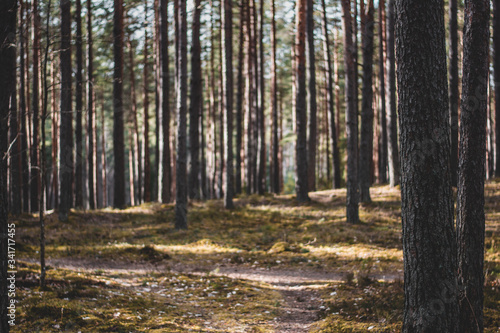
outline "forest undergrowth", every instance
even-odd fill
[[[398,332],[401,328],[403,309],[403,272],[399,189],[379,185],[371,189],[372,202],[360,206],[360,224],[347,224],[345,218],[345,190],[333,190],[310,193],[312,202],[300,205],[291,195],[241,196],[235,200],[235,210],[224,210],[222,201],[190,202],[188,215],[189,227],[187,231],[174,230],[174,205],[151,203],[122,210],[106,209],[91,212],[72,211],[67,222],[58,222],[56,213],[48,214],[46,220],[47,256],[48,260],[47,285],[44,289],[38,287],[39,226],[37,215],[24,215],[15,220],[18,264],[17,283],[17,319],[13,332],[337,332]],[[485,303],[485,332],[497,332],[500,328],[500,181],[486,184]]]

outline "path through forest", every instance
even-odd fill
[[[49,259],[47,264],[53,267],[72,270],[93,272],[98,270],[104,273],[141,274],[146,274],[150,272],[162,272],[169,271],[175,273],[198,275],[210,275],[227,277],[233,279],[267,283],[281,294],[285,303],[281,305],[282,313],[274,322],[275,332],[281,333],[288,332],[308,332],[310,327],[319,317],[319,313],[322,308],[323,302],[318,291],[331,283],[345,281],[348,272],[338,272],[302,270],[255,268],[242,267],[236,265],[228,266],[206,266],[202,267],[179,263],[169,266],[161,264],[120,262],[114,261],[91,260],[67,258]],[[392,281],[402,277],[395,275],[369,275],[372,279]],[[114,279],[124,287],[131,287],[132,285],[122,279]],[[34,260],[28,260],[34,263]]]

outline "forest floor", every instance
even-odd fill
[[[18,268],[16,285],[17,315],[13,332],[320,332],[400,332],[404,300],[399,189],[385,186],[371,188],[372,203],[360,205],[360,224],[347,224],[345,218],[345,190],[334,190],[311,193],[311,203],[299,204],[292,195],[241,196],[235,200],[236,209],[224,210],[222,201],[190,202],[188,215],[189,230],[177,231],[173,228],[174,208],[172,204],[147,204],[122,210],[72,211],[68,222],[60,223],[55,214],[47,214],[46,223],[47,287],[39,288],[39,227],[37,215],[25,215],[15,219]],[[485,332],[498,332],[500,328],[500,182],[493,182],[486,185],[486,241]]]

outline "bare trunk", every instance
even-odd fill
[[[271,186],[272,188],[272,192],[276,194],[280,193],[279,170],[279,136],[278,132],[279,128],[278,117],[277,93],[276,60],[276,39],[275,0],[271,0],[272,9],[271,10],[272,17],[271,22],[271,46],[272,50],[271,73],[271,109],[273,129],[272,140],[272,170],[271,174],[272,182]]]
[[[232,38],[232,0],[224,0],[223,9],[223,17],[220,18],[223,20],[223,44],[224,54],[222,67],[224,76],[223,85],[225,100],[224,106],[225,106],[225,162],[225,170],[224,203],[226,209],[231,209],[234,207],[233,202],[233,194],[234,190],[233,179],[233,117],[233,72],[232,59],[233,55]]]
[[[316,161],[317,139],[317,117],[316,84],[316,70],[315,61],[314,38],[314,0],[307,0],[307,47],[308,51],[307,55],[307,59],[309,71],[309,83],[308,87],[309,97],[308,111],[309,117],[309,130],[308,149],[307,153],[308,157],[308,183],[309,191],[316,191]]]
[[[75,144],[76,148],[75,165],[75,207],[79,208],[83,208],[83,175],[84,177],[83,168],[84,164],[83,153],[83,129],[82,122],[83,100],[83,46],[82,39],[81,0],[76,0],[76,11],[75,15],[76,19],[76,92],[75,96],[76,110],[76,137]]]
[[[94,141],[96,140],[94,131],[95,127],[95,117],[94,94],[93,63],[93,48],[92,25],[92,4],[91,0],[87,0],[87,48],[87,110],[88,114],[87,123],[87,131],[88,139],[87,143],[88,175],[88,183],[89,205],[90,209],[95,209],[97,206],[96,190],[97,184],[96,167],[97,161],[94,150],[98,150]]]
[[[379,0],[379,25],[378,30],[379,36],[379,65],[380,87],[380,110],[379,117],[380,129],[379,152],[379,182],[383,184],[388,182],[387,174],[388,164],[387,166],[388,156],[387,125],[386,116],[385,73],[385,52],[386,44],[385,33],[386,29],[385,20],[385,0]]]

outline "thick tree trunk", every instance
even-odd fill
[[[276,60],[276,35],[275,0],[271,0],[271,13],[272,17],[271,22],[271,46],[272,50],[271,73],[271,110],[273,127],[272,142],[272,180],[271,189],[273,193],[278,194],[280,193],[279,168],[279,129],[278,116],[277,93]]]
[[[363,61],[363,76],[362,99],[361,130],[359,171],[360,199],[361,202],[371,202],[370,192],[370,188],[372,181],[373,149],[373,120],[374,116],[373,105],[373,57],[374,47],[373,43],[374,37],[374,7],[373,0],[368,0],[368,4],[365,12],[361,12],[362,43]],[[364,10],[364,0],[362,0],[363,8]]]
[[[296,129],[297,138],[296,145],[296,193],[298,202],[306,202],[310,200],[308,194],[309,187],[308,184],[308,168],[307,145],[307,105],[306,101],[307,97],[306,84],[306,64],[305,49],[307,25],[306,19],[307,15],[307,0],[297,0],[296,25],[295,54],[295,72],[297,88],[295,99]]]
[[[191,67],[191,87],[190,96],[191,102],[189,111],[190,117],[189,138],[190,136],[190,159],[189,182],[189,197],[199,199],[201,196],[199,175],[200,175],[199,157],[200,153],[200,137],[199,133],[201,109],[202,109],[202,85],[201,62],[200,27],[201,0],[196,0],[193,16],[192,29]]]
[[[494,69],[495,99],[495,167],[495,176],[500,178],[500,4],[498,0],[494,0],[493,3],[493,65]]]
[[[246,8],[247,22],[247,56],[246,63],[247,69],[246,84],[247,128],[246,166],[247,195],[253,192],[254,184],[255,180],[254,175],[254,162],[257,158],[254,154],[254,145],[255,145],[253,132],[256,130],[253,123],[254,115],[255,111],[253,102],[254,98],[254,92],[253,88],[254,78],[254,70],[253,66],[254,62],[254,53],[253,53],[255,41],[253,31],[253,22],[252,7],[254,4],[253,0],[248,0],[248,4]]]
[[[97,149],[94,144],[95,137],[94,136],[95,113],[94,100],[94,94],[93,63],[93,46],[92,23],[92,0],[86,0],[87,6],[87,65],[87,110],[88,114],[87,121],[87,152],[88,174],[88,191],[89,205],[90,209],[95,209],[97,206],[96,189],[96,184],[97,180],[96,175],[96,167],[97,161],[94,155],[94,149]]]
[[[389,175],[390,185],[393,187],[399,184],[400,180],[399,152],[398,149],[398,133],[396,95],[396,83],[395,38],[394,34],[395,28],[394,0],[389,0],[388,5],[387,28],[387,70],[386,101],[387,105],[386,108],[388,112],[387,116],[388,138],[388,153]]]
[[[385,73],[385,57],[386,41],[385,34],[386,30],[385,17],[385,0],[379,0],[379,26],[378,30],[379,38],[379,66],[380,88],[380,110],[379,117],[380,129],[379,152],[379,182],[383,184],[388,182],[387,174],[388,164],[388,146],[387,127],[386,114]]]
[[[335,113],[335,92],[334,71],[332,67],[332,62],[330,50],[330,40],[328,32],[328,25],[325,0],[322,0],[323,30],[324,40],[323,44],[325,56],[325,60],[327,71],[327,96],[330,132],[330,137],[332,152],[333,171],[332,184],[333,189],[340,188],[341,184],[340,165],[340,159],[337,139],[338,137]]]
[[[187,229],[187,163],[186,117],[187,111],[186,105],[187,91],[187,45],[186,0],[177,0],[179,7],[179,28],[176,32],[178,40],[179,53],[177,59],[178,75],[177,98],[177,135],[176,178],[176,193],[175,216],[175,225],[176,229]]]
[[[59,175],[60,179],[59,202],[59,220],[64,221],[68,220],[68,214],[73,202],[73,174],[74,170],[73,147],[73,135],[72,122],[73,118],[72,101],[72,79],[71,56],[71,0],[61,0],[60,4],[61,10],[61,45],[60,50],[61,87],[60,108],[61,112],[60,121],[60,135],[59,156],[60,170]]]
[[[456,243],[453,224],[453,198],[449,160],[450,145],[449,136],[450,130],[448,100],[444,16],[443,0],[433,0],[424,2],[416,0],[396,0],[396,22],[397,45],[399,110],[400,114],[400,137],[402,157],[401,180],[405,298],[403,332],[457,332],[458,312],[456,271]]]
[[[451,156],[450,160],[451,172],[452,186],[457,186],[458,164],[458,131],[459,127],[458,120],[459,85],[458,68],[458,40],[457,33],[458,35],[457,12],[457,0],[449,0],[449,24],[450,34],[449,55],[450,59],[449,72],[449,100],[451,132]]]
[[[352,21],[350,10],[350,0],[342,0],[343,19],[344,31],[344,64],[346,71],[346,120],[347,152],[347,189],[346,218],[348,223],[356,223],[359,221],[358,192],[358,126],[356,100],[355,67],[356,65],[354,61],[356,50],[353,42]]]
[[[159,201],[165,203],[170,202],[171,198],[172,176],[169,139],[170,137],[170,104],[169,91],[170,93],[169,74],[168,37],[168,17],[167,12],[168,4],[168,0],[160,0],[160,57],[161,83],[159,117],[159,123],[161,127],[159,132],[160,158],[158,173],[158,180],[159,192],[158,190]]]
[[[0,183],[0,233],[3,235],[0,240],[0,256],[1,260],[0,273],[0,332],[4,333],[8,333],[10,328],[9,323],[8,310],[9,300],[7,291],[8,281],[7,270],[13,270],[16,268],[8,266],[9,261],[8,250],[9,243],[7,238],[8,230],[8,206],[7,173],[7,160],[5,157],[8,150],[8,120],[10,108],[10,104],[16,93],[16,50],[15,46],[16,26],[17,1],[9,0],[3,1],[0,5],[0,76],[3,78],[0,81]]]
[[[237,80],[237,90],[236,113],[236,135],[235,178],[235,190],[236,194],[240,194],[242,191],[242,158],[241,154],[243,146],[243,117],[244,113],[243,110],[244,88],[243,74],[244,58],[244,46],[245,38],[244,29],[246,18],[246,8],[247,4],[246,0],[241,0],[240,5],[240,19],[239,36],[238,57]]]
[[[484,256],[485,221],[484,202],[484,186],[486,142],[486,118],[488,105],[489,27],[490,8],[488,0],[465,0],[464,48],[463,65],[462,94],[460,128],[460,156],[458,180],[457,215],[458,269],[458,282],[462,292],[459,297],[459,322],[460,332],[483,332],[484,328],[483,316]]]
[[[76,127],[75,144],[76,148],[75,165],[75,207],[79,208],[83,208],[83,181],[84,171],[83,146],[82,112],[83,110],[83,46],[82,39],[81,0],[76,0],[76,10],[75,14],[76,24],[76,91],[75,95],[76,117]]]
[[[314,0],[307,0],[307,48],[308,50],[307,57],[309,72],[309,83],[308,88],[309,96],[308,105],[309,123],[308,121],[309,129],[308,148],[307,152],[308,166],[308,183],[309,191],[316,191],[316,161],[317,139],[317,112],[316,89],[316,69],[315,60],[314,37]]]
[[[224,115],[225,119],[225,169],[224,200],[225,208],[230,209],[234,208],[233,201],[233,194],[234,190],[233,179],[233,110],[233,72],[232,59],[233,55],[232,38],[232,0],[224,0],[223,8],[223,15],[221,18],[223,21],[223,43],[224,55],[222,61],[223,75],[224,73],[223,85],[225,100],[225,111]]]

